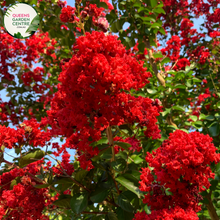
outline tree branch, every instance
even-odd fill
[[[150,63],[154,72],[154,73],[158,80],[161,85],[165,87],[166,86],[164,78],[162,76],[158,71],[157,66],[155,62],[155,57],[154,59],[150,44],[149,40],[145,38],[143,38],[143,41],[145,45],[148,50],[148,52]]]
[[[90,190],[76,180],[71,176],[66,173],[66,172],[59,161],[53,157],[49,154],[47,154],[47,155],[57,162],[65,175],[70,178],[73,182],[82,188],[89,192],[91,192],[91,190]]]
[[[115,161],[115,157],[114,146],[113,137],[111,129],[111,126],[107,127],[106,131],[108,140],[109,142],[110,147],[111,145],[112,151],[112,157],[111,161]]]
[[[84,211],[80,214],[93,214],[98,215],[96,214],[104,215],[109,213],[107,212],[92,212]]]
[[[208,195],[205,197],[208,199],[209,203],[207,204],[206,205],[207,208],[210,216],[212,220],[219,220],[219,218],[217,214],[214,206],[213,205],[211,198],[212,191],[210,191]]]

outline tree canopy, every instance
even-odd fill
[[[5,0],[0,2],[0,90],[7,93],[7,101],[0,97],[0,219],[36,220],[40,219],[77,220],[144,220],[218,220],[220,216],[220,51],[220,0],[123,0],[109,2],[108,0],[75,0],[75,8],[60,0]],[[17,34],[15,38],[8,34],[4,27],[4,14],[8,7],[17,2],[25,2],[34,7],[40,17],[34,20],[40,25],[35,34],[25,39]],[[201,21],[199,25],[194,25],[197,20]],[[11,161],[6,158],[13,157]]]

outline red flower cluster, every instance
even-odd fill
[[[10,149],[14,147],[18,147],[25,144],[30,145],[35,147],[39,146],[44,147],[49,140],[50,140],[51,136],[49,131],[45,132],[40,130],[40,126],[35,119],[30,119],[32,120],[27,120],[20,124],[20,127],[17,127],[17,131],[13,128],[2,126],[0,124],[0,146],[4,145],[5,147]]]
[[[72,164],[70,164],[70,154],[66,152],[65,151],[62,155],[62,161],[59,166],[58,164],[56,167],[52,167],[53,172],[56,174],[58,174],[58,176],[61,174],[65,174],[65,172],[69,175],[71,176],[74,171],[74,168]]]
[[[41,160],[28,165],[26,168],[22,169],[14,168],[9,172],[3,173],[0,177],[0,183],[1,187],[0,192],[0,219],[3,219],[3,215],[11,218],[9,219],[26,219],[30,220],[45,219],[49,218],[43,215],[42,216],[42,212],[46,205],[46,204],[50,204],[50,198],[48,193],[48,189],[38,189],[33,186],[40,183],[27,174],[27,172],[33,175],[39,174],[40,169],[41,165]],[[13,180],[15,183],[17,184],[13,184]]]
[[[36,59],[38,59],[41,57],[40,53],[50,55],[54,53],[55,51],[55,44],[57,43],[56,40],[52,39],[49,38],[49,34],[47,33],[38,33],[40,34],[35,34],[30,37],[31,38],[26,39],[26,43],[25,56],[26,57],[22,58],[22,61],[29,64],[29,67],[32,67],[31,63],[32,61],[37,62],[37,61],[39,62],[40,61]]]
[[[195,213],[199,211],[200,207],[198,204],[201,197],[199,193],[209,188],[210,184],[208,178],[214,178],[214,174],[209,166],[213,161],[216,165],[220,160],[220,155],[216,153],[216,147],[211,143],[213,139],[206,135],[201,134],[198,132],[193,132],[188,134],[180,130],[176,130],[174,133],[170,134],[169,140],[164,141],[161,147],[152,153],[153,154],[147,153],[146,160],[153,169],[153,172],[148,168],[143,168],[141,176],[140,187],[141,191],[149,192],[148,193],[143,201],[151,207],[153,213],[144,219],[161,219],[155,217],[157,212],[160,217],[161,213],[169,213],[174,216],[175,212],[174,209],[176,209],[178,213],[184,210],[189,210],[192,212],[192,216],[196,216]],[[171,195],[167,195],[167,190],[173,194]],[[173,220],[177,218],[169,218]]]
[[[135,216],[134,220],[199,220],[198,216],[197,215],[193,210],[189,208],[190,209],[185,210],[178,206],[175,206],[175,207],[168,210],[169,209],[164,209],[156,211],[155,211],[150,215],[148,215],[144,212],[139,212],[135,214]]]
[[[96,4],[90,4],[89,7],[89,11],[88,11],[90,16],[96,18],[100,17],[102,13],[105,9],[103,8],[98,8]]]
[[[177,61],[175,60],[179,59],[180,55],[181,41],[179,37],[180,36],[173,35],[175,36],[172,36],[170,40],[168,40],[166,44],[167,44],[167,47],[163,49],[161,49],[161,51],[163,55],[167,55],[171,60],[172,61]]]
[[[125,92],[132,88],[136,90],[143,87],[148,82],[148,78],[152,75],[143,68],[143,62],[138,63],[133,56],[128,54],[123,45],[115,37],[110,35],[106,36],[101,32],[94,32],[91,34],[87,33],[86,36],[79,37],[74,48],[75,54],[70,61],[63,66],[63,70],[59,77],[61,83],[58,87],[58,91],[55,95],[51,103],[52,109],[48,112],[49,120],[53,127],[53,131],[57,134],[65,135],[68,139],[65,147],[74,148],[85,155],[80,154],[79,160],[83,161],[84,159],[88,160],[99,152],[93,149],[89,144],[88,139],[95,142],[101,138],[101,132],[110,125],[115,125],[139,123],[140,125],[148,127],[145,133],[148,137],[160,138],[158,126],[156,125],[159,108],[155,105],[151,99],[140,97],[136,98]]]
[[[12,81],[14,78],[13,74],[9,73],[10,72],[10,68],[14,68],[16,63],[12,62],[12,59],[18,56],[24,55],[25,46],[21,43],[19,39],[14,40],[14,38],[4,31],[4,30],[1,26],[0,31],[0,61],[1,59],[0,66],[0,76],[2,79],[6,79],[10,81]]]
[[[60,16],[60,20],[63,22],[72,22],[76,19],[74,19],[75,13],[76,8],[74,7],[72,7],[68,5],[67,6],[62,8]]]
[[[42,62],[47,67],[52,60],[45,59],[42,61],[40,57],[44,54],[53,57],[55,51],[55,47],[56,42],[54,39],[50,39],[48,33],[37,33],[29,38],[23,43],[20,39],[16,39],[12,37],[1,27],[0,32],[0,75],[1,81],[4,82],[4,86],[7,90],[7,81],[11,81],[14,80],[15,72],[19,80],[21,80],[29,87],[25,87],[27,90],[42,94],[41,99],[45,99],[50,100],[50,97],[47,97],[47,94],[44,94],[46,90],[52,90],[52,86],[47,83],[43,83],[46,77],[46,75],[41,67],[38,67],[32,70],[33,62],[38,63]],[[0,121],[4,123],[7,122],[12,122],[14,125],[19,123],[19,120],[22,112],[22,108],[14,107],[18,104],[15,104],[16,100],[14,98],[13,102],[9,101],[8,103],[0,101],[1,110],[0,115]],[[17,83],[12,81],[11,85],[15,85]],[[24,74],[17,74],[17,70]],[[7,104],[10,110],[8,112]],[[19,111],[16,114],[15,110]],[[56,60],[54,58],[54,65]],[[56,50],[59,50],[58,46]]]
[[[35,82],[42,81],[42,77],[44,73],[44,69],[41,67],[37,67],[33,70],[35,71],[32,71],[24,72],[21,77],[25,85],[30,86],[31,82],[33,81]]]

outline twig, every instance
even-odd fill
[[[37,181],[43,183],[43,184],[47,184],[48,183],[38,178],[32,174],[27,171],[26,174],[28,175]],[[49,187],[53,190],[57,192],[59,195],[60,193],[57,189],[52,186],[47,186]]]
[[[106,131],[108,140],[109,142],[110,147],[111,145],[112,151],[112,157],[111,161],[115,161],[115,157],[114,146],[113,137],[111,129],[111,126],[107,127]]]
[[[42,180],[30,173],[31,172],[26,171],[25,173],[34,179],[38,182],[45,184],[48,184],[46,182]],[[7,164],[16,168],[20,169],[21,168],[17,166],[17,165],[10,162],[4,159],[3,162]],[[47,186],[49,187],[55,191],[60,194],[60,192],[52,186]]]
[[[173,66],[172,65],[171,70],[174,68],[179,60],[177,59]]]
[[[166,86],[165,81],[161,74],[158,71],[157,66],[155,62],[155,57],[154,59],[153,55],[150,45],[149,39],[143,38],[143,41],[145,45],[148,50],[148,54],[150,62],[151,65],[155,75],[157,78],[160,84],[165,87]]]
[[[217,90],[215,84],[211,75],[210,73],[210,77],[212,81],[216,94],[217,94]]]
[[[84,211],[80,214],[93,214],[98,215],[96,214],[105,215],[109,213],[107,212],[92,212]]]
[[[209,203],[207,204],[206,205],[207,208],[210,216],[212,220],[219,220],[219,218],[217,214],[214,206],[213,205],[211,198],[212,191],[210,191],[206,197],[208,199]]]
[[[66,173],[66,172],[63,168],[59,161],[51,156],[52,155],[47,154],[47,155],[56,161],[60,166],[64,174],[69,177],[72,181],[82,188],[89,192],[91,192],[91,191],[76,180],[72,177]]]

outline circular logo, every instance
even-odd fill
[[[32,35],[37,31],[39,24],[39,20],[40,20],[39,16],[36,11],[33,7],[25,3],[18,3],[9,7],[4,15],[4,25],[7,32],[12,36],[16,38],[24,39],[31,36]]]

